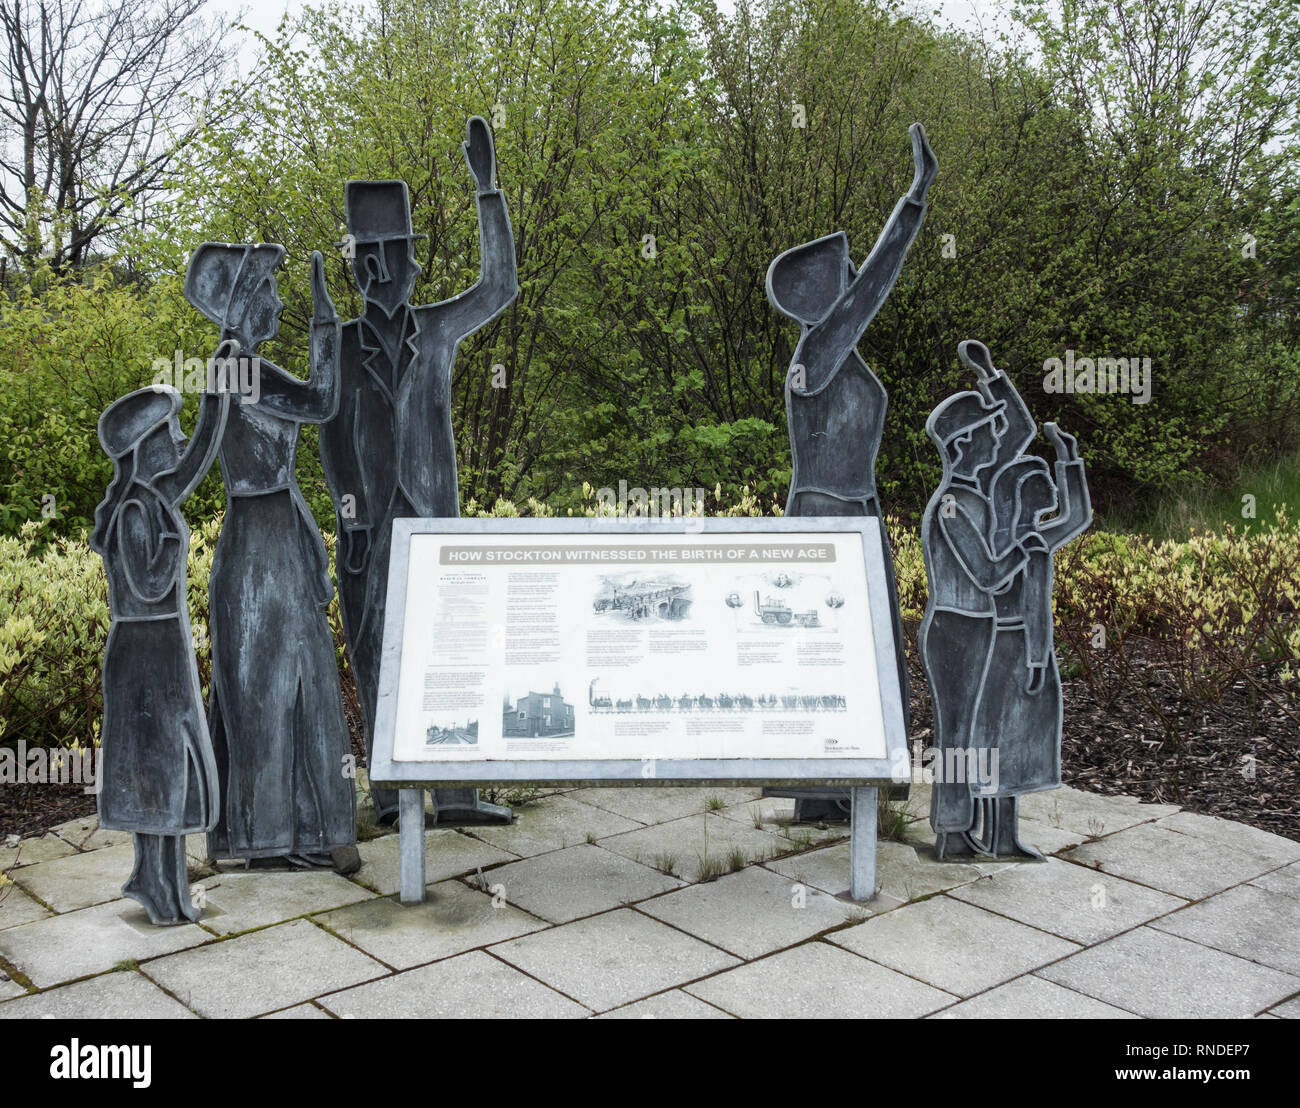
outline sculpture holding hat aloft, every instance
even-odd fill
[[[221,786],[220,815],[209,835],[209,852],[216,858],[279,859],[298,865],[332,865],[346,873],[359,865],[355,849],[355,798],[348,729],[343,708],[333,637],[326,614],[333,592],[325,547],[295,479],[295,462],[301,424],[330,420],[338,406],[339,323],[325,286],[321,254],[314,253],[310,267],[314,310],[309,334],[309,377],[305,381],[258,357],[254,363],[256,399],[233,404],[218,456],[228,499],[210,577],[210,633],[212,648],[210,728]],[[279,245],[206,243],[193,252],[183,290],[190,303],[220,327],[222,341],[236,340],[246,357],[277,334],[281,303],[274,273],[285,252]]]
[[[459,498],[455,441],[451,417],[451,375],[459,343],[500,315],[519,293],[514,246],[504,193],[495,186],[495,156],[491,134],[484,119],[470,118],[463,153],[477,187],[481,277],[468,291],[437,304],[413,307],[408,301],[421,268],[414,256],[412,229],[408,188],[403,181],[349,181],[345,193],[352,273],[364,300],[363,315],[343,325],[341,362],[342,394],[337,414],[322,427],[320,444],[324,471],[336,507],[339,542],[337,560],[342,619],[365,721],[368,754],[373,747],[392,525],[395,518],[459,516]],[[447,789],[434,792],[440,819],[510,818],[509,809],[480,802],[474,789]],[[397,816],[397,790],[372,789],[377,818],[385,822]]]
[[[972,854],[1041,856],[1018,837],[1018,796],[1060,786],[1062,694],[1052,640],[1052,553],[1089,527],[1091,510],[1085,472],[1074,439],[1049,422],[1043,429],[1056,450],[1055,482],[1042,458],[1024,453],[1034,438],[1034,420],[1006,374],[996,369],[984,344],[967,340],[958,347],[961,361],[976,372],[977,392],[961,392],[944,400],[930,415],[926,429],[942,456],[943,476],[922,521],[922,547],[930,589],[918,641],[934,704],[934,743],[937,753],[930,815],[939,858]]]
[[[182,396],[169,386],[153,386],[123,396],[104,411],[97,426],[101,445],[113,462],[114,477],[96,511],[90,544],[105,562],[111,623],[102,669],[104,714],[102,723],[98,807],[100,827],[133,832],[135,865],[122,893],[141,902],[154,924],[179,924],[199,918],[189,890],[184,835],[209,831],[218,813],[218,776],[203,707],[188,611],[186,568],[190,535],[180,508],[211,467],[227,419],[229,394],[203,394],[193,435],[187,440],[178,423]],[[231,341],[218,350],[217,357],[238,357],[239,345]]]
[[[801,333],[787,373],[785,390],[793,469],[786,516],[862,515],[882,519],[874,473],[887,407],[887,392],[855,347],[888,297],[926,214],[926,194],[937,174],[937,164],[920,123],[910,127],[915,173],[909,190],[898,202],[860,270],[852,264],[846,234],[837,232],[784,251],[770,265],[765,283],[772,306],[801,325]],[[888,579],[899,682],[906,713],[908,681],[901,620],[887,535],[882,522],[881,538]],[[797,806],[797,818],[807,819],[830,813],[830,805],[803,798]],[[799,789],[768,790],[770,795],[799,795]]]

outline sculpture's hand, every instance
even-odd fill
[[[1044,687],[1046,667],[1044,663],[1028,663],[1028,676],[1025,687],[1028,693],[1036,693]]]
[[[470,118],[467,124],[467,138],[463,146],[464,155],[469,169],[476,182],[478,193],[484,194],[495,190],[495,154],[492,136],[487,124],[482,118],[475,116]]]
[[[986,384],[996,379],[1000,372],[994,367],[989,350],[983,343],[976,340],[965,340],[958,345],[958,355],[962,363],[974,371],[979,383]]]
[[[908,198],[918,202],[924,201],[927,192],[937,175],[938,162],[929,145],[923,126],[917,122],[909,128],[913,148],[914,166],[914,178],[908,193]]]
[[[343,566],[348,573],[359,574],[364,572],[368,558],[370,546],[370,534],[369,527],[343,531]]]
[[[338,324],[338,316],[325,283],[323,256],[319,251],[314,251],[311,258],[310,279],[313,303],[312,324],[325,324],[333,326]]]
[[[205,387],[205,391],[215,396],[230,392],[238,385],[239,377],[237,372],[231,373],[223,372],[219,369],[215,372],[208,374],[208,383],[212,388]],[[213,363],[230,362],[238,362],[242,346],[237,339],[228,339],[221,342],[212,357]]]
[[[1055,450],[1058,461],[1065,462],[1079,461],[1080,457],[1078,452],[1077,441],[1074,436],[1061,431],[1056,423],[1048,422],[1043,425],[1044,434],[1052,444]]]

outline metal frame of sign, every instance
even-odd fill
[[[369,770],[372,785],[401,789],[401,902],[409,905],[424,900],[423,789],[501,784],[605,786],[651,784],[655,786],[746,785],[817,785],[852,789],[852,899],[865,900],[874,894],[876,788],[899,782],[898,767],[910,769],[889,602],[888,572],[883,562],[879,520],[869,517],[652,517],[474,518],[405,518],[394,520],[373,757]],[[513,536],[574,534],[623,536],[687,534],[778,535],[784,533],[857,533],[862,541],[886,750],[884,759],[654,759],[654,777],[644,776],[645,759],[469,760],[431,762],[394,761],[397,697],[403,642],[411,537],[416,534],[445,535],[467,534]]]

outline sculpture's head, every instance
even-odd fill
[[[416,260],[413,247],[414,241],[428,236],[412,234],[408,187],[403,180],[387,181],[348,181],[345,187],[345,203],[349,236],[348,244],[354,251],[351,263],[354,279],[365,300],[378,304],[390,317],[409,299],[421,269]]]
[[[777,310],[805,326],[812,326],[826,315],[858,274],[849,257],[848,239],[843,232],[836,232],[785,251],[772,261],[766,276],[766,287],[769,300]]]
[[[208,242],[200,245],[192,255],[185,278],[184,293],[190,304],[220,327],[223,338],[236,338],[246,353],[278,334],[280,313],[284,305],[278,294],[274,271],[284,256],[284,247],[273,244],[237,244]]]
[[[947,473],[973,479],[995,461],[1001,434],[1006,426],[1005,403],[988,404],[978,392],[966,391],[949,396],[935,408],[927,421],[926,430],[939,450]]]
[[[990,491],[993,502],[999,546],[1018,540],[1037,528],[1045,517],[1056,511],[1059,506],[1058,492],[1046,462],[1039,457],[1026,455],[1016,459],[999,472]]]

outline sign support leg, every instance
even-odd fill
[[[851,791],[852,804],[851,825],[851,882],[850,895],[852,900],[863,903],[875,895],[877,839],[877,789],[873,787],[854,787]]]
[[[399,790],[400,880],[400,902],[404,905],[415,905],[423,902],[425,898],[425,875],[424,790],[416,788],[404,788]]]

